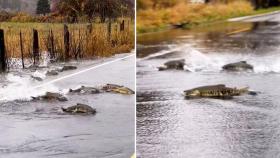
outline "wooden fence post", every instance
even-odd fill
[[[65,23],[64,25],[64,40],[65,54],[65,59],[68,60],[69,60],[70,56],[69,52],[70,54],[70,35],[68,27]]]
[[[78,33],[78,46],[76,52],[75,58],[77,61],[78,57],[81,57],[81,47],[82,43],[81,45],[82,39],[81,35],[81,31],[79,28]]]
[[[54,37],[52,29],[49,30],[48,41],[48,50],[50,54],[50,59],[53,60],[55,59],[55,55],[54,42]]]
[[[0,72],[5,72],[7,68],[6,57],[5,41],[4,38],[4,30],[0,29]]]
[[[118,24],[116,24],[115,27],[115,31],[117,34],[118,30]]]
[[[125,29],[125,21],[123,20],[120,25],[120,31],[124,31]]]
[[[88,33],[90,33],[91,35],[93,28],[92,27],[92,23],[88,24],[87,27]]]
[[[128,19],[127,29],[128,27],[128,33],[130,30],[130,21]]]
[[[111,39],[111,35],[112,29],[111,19],[110,19],[107,27],[108,37],[108,41],[112,40]]]
[[[39,55],[40,57],[39,52],[39,40],[38,31],[35,29],[33,29],[33,50],[34,64],[35,65],[39,64]]]
[[[20,46],[21,52],[22,64],[23,70],[25,68],[24,59],[24,54],[23,49],[24,51],[23,44],[22,33],[20,30]]]

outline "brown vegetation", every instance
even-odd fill
[[[247,1],[243,0],[227,1],[227,3],[217,1],[216,3],[204,4],[192,4],[182,0],[173,0],[169,1],[161,0],[137,0],[138,4],[141,8],[138,8],[137,21],[137,31],[140,32],[154,31],[171,25],[180,25],[184,24],[186,28],[190,26],[212,21],[223,20],[228,18],[246,15],[253,13],[253,8],[251,4]]]
[[[112,23],[111,28],[111,35],[109,35],[108,30],[108,24],[73,24],[69,25],[70,39],[70,50],[69,54],[71,59],[86,58],[86,59],[98,57],[103,56],[110,56],[118,53],[122,53],[131,51],[134,47],[134,30],[131,21],[130,23],[126,18],[125,23],[125,27],[124,31],[120,31],[120,22]],[[55,53],[55,59],[58,60],[65,59],[64,33],[63,24],[52,24],[48,23],[44,24],[40,23],[12,23],[1,23],[0,28],[4,29],[5,33],[5,42],[7,54],[9,58],[21,58],[20,33],[22,33],[23,45],[23,57],[32,59],[33,54],[32,50],[33,36],[33,29],[38,30],[39,36],[39,40],[40,52],[46,51]]]

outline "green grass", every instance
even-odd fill
[[[280,6],[278,7],[274,7],[263,9],[259,9],[253,12],[251,15],[255,15],[268,13],[276,11],[280,11]]]

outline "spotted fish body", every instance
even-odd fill
[[[46,95],[42,96],[43,99],[50,100],[56,100],[63,101],[67,101],[68,99],[64,96],[62,94],[56,93],[47,92]]]
[[[80,93],[85,94],[83,93],[90,94],[95,94],[100,93],[100,90],[96,88],[92,87],[81,86],[80,88],[76,89],[70,89],[69,92],[72,93]]]
[[[246,62],[247,61],[239,61],[241,62],[231,63],[223,66],[223,70],[230,71],[253,71],[254,67]]]
[[[185,91],[185,96],[188,97],[216,97],[221,98],[225,97],[225,98],[229,97],[238,96],[247,93],[249,93],[248,88],[236,89],[238,88],[231,88],[227,87],[224,85],[210,85],[212,86],[207,86],[199,87],[189,90]]]
[[[175,60],[169,61],[163,64],[165,65],[158,68],[159,71],[170,70],[184,70],[185,62],[185,60],[183,59],[179,59],[181,60]]]
[[[184,69],[185,61],[184,59],[179,59],[181,60],[175,60],[164,63],[164,64],[167,68],[168,69],[172,69],[183,70]]]
[[[103,85],[102,90],[110,92],[112,89],[121,88],[124,86],[121,86],[113,84],[108,84],[104,86]]]
[[[55,100],[62,101],[60,102],[68,101],[68,99],[63,95],[59,93],[47,92],[46,91],[45,95],[40,96],[36,97],[32,97],[34,101],[35,100],[45,100],[50,101]]]
[[[77,105],[66,108],[63,108],[62,106],[62,111],[67,113],[76,114],[95,114],[96,112],[97,111],[93,108],[87,105],[78,103]]]
[[[120,87],[122,88],[118,88],[112,89],[112,92],[123,94],[128,95],[136,94],[135,93],[134,91],[130,89],[125,87]]]
[[[105,85],[103,88],[102,86],[102,90],[107,91],[105,92],[110,92],[122,94],[129,95],[135,94],[136,93],[132,90],[126,87],[118,85],[112,84],[109,84]]]

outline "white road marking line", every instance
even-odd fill
[[[239,17],[235,18],[228,19],[228,21],[232,22],[239,21],[244,21],[256,18],[268,16],[276,14],[279,14],[280,12],[280,11],[274,11],[272,12],[266,13],[254,15],[248,16]]]
[[[101,67],[117,62],[131,57],[136,55],[134,54],[130,55],[129,55],[125,57],[121,58],[111,61],[98,65],[96,65],[87,69],[83,70],[80,71],[75,73],[64,76],[60,78],[56,79],[53,80],[42,84],[37,86],[33,87],[34,89],[43,87],[50,84],[66,79],[77,75],[83,73],[84,73],[91,70],[100,68]]]

